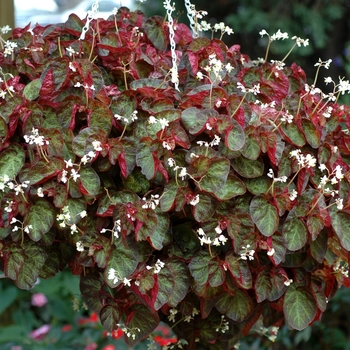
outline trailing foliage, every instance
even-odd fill
[[[321,318],[326,306],[341,285],[350,286],[347,269],[350,246],[350,205],[349,198],[350,164],[349,107],[336,104],[337,95],[349,91],[349,82],[341,81],[330,95],[325,95],[317,88],[307,85],[304,71],[295,64],[286,68],[280,63],[256,62],[240,52],[238,44],[229,48],[219,39],[193,38],[190,29],[177,22],[175,34],[179,89],[174,88],[168,24],[158,16],[148,18],[141,12],[122,8],[107,20],[93,20],[84,40],[79,38],[85,23],[73,13],[65,24],[16,29],[1,54],[0,145],[0,251],[4,273],[21,289],[30,289],[39,277],[48,279],[68,265],[74,275],[81,275],[80,288],[84,301],[97,314],[107,331],[124,328],[126,341],[130,346],[149,336],[161,321],[169,323],[186,348],[230,349],[261,319],[265,327],[279,327],[283,322],[300,331]]]

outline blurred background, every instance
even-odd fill
[[[265,38],[260,37],[259,32],[263,29],[272,34],[278,30],[310,40],[310,46],[296,49],[288,59],[287,64],[295,62],[305,70],[310,82],[313,81],[316,69],[314,65],[320,57],[323,61],[332,59],[331,69],[321,71],[324,76],[331,76],[336,82],[339,76],[349,80],[350,72],[350,0],[201,0],[191,0],[198,10],[204,10],[209,13],[203,19],[212,24],[222,21],[233,29],[235,35],[225,36],[224,40],[227,45],[240,44],[242,53],[249,55],[253,59],[264,56],[267,42]],[[11,281],[0,277],[0,350],[67,349],[100,350],[128,349],[118,334],[108,338],[98,323],[97,316],[86,311],[79,297],[78,278],[66,270],[49,281],[41,281],[30,291],[18,290]],[[283,327],[279,331],[276,341],[272,342],[258,329],[241,343],[240,350],[310,350],[350,350],[350,290],[341,288],[335,298],[330,302],[321,322],[317,322],[302,332],[290,331]],[[29,23],[33,25],[65,22],[72,11],[83,18],[94,2],[93,0],[0,0],[0,26],[23,27]],[[126,6],[132,9],[139,8],[149,16],[157,14],[164,16],[163,0],[148,0],[142,3],[137,0],[102,0],[100,4],[100,17],[107,18],[114,7]],[[293,44],[290,40],[272,43],[270,51],[269,59],[282,59]],[[175,0],[176,12],[172,15],[181,22],[188,23],[185,7],[182,0]],[[134,349],[147,349],[148,345],[146,341]],[[322,75],[318,81],[318,86],[324,90]],[[350,105],[350,100],[345,96],[341,102]],[[164,334],[164,328],[159,336],[172,336]]]

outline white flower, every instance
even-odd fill
[[[284,285],[287,286],[289,286],[292,282],[293,284],[293,280],[291,279],[286,279],[288,280],[284,281]]]
[[[64,160],[64,161],[66,164],[66,168],[73,167],[73,164],[71,159],[67,160],[69,161]]]
[[[289,195],[290,200],[293,201],[297,198],[298,193],[294,188],[291,193]]]
[[[101,142],[96,140],[95,139],[92,143],[92,145],[95,151],[102,151]]]
[[[204,76],[199,70],[196,75],[196,77],[198,80],[202,80],[204,77]]]
[[[76,224],[74,224],[70,226],[71,232],[71,234],[77,233],[78,231]]]
[[[80,176],[80,174],[74,169],[72,169],[71,172],[71,176],[76,183],[77,180]]]
[[[163,141],[162,144],[163,148],[164,148],[170,151],[172,150],[171,146],[165,141]]]
[[[6,25],[0,28],[1,35],[2,34],[7,34],[12,28],[8,25]]]
[[[175,164],[176,164],[174,159],[172,158],[168,158],[168,164],[171,168],[175,166]]]
[[[131,279],[127,279],[126,276],[123,281],[123,283],[125,286],[129,286],[130,287],[131,286],[130,281],[131,283]]]
[[[323,171],[327,169],[326,165],[324,164],[320,164],[319,167],[320,170]]]
[[[174,308],[170,309],[169,308],[170,315],[168,316],[168,320],[174,322],[175,322],[175,315],[176,315],[178,311]]]
[[[78,54],[78,52],[75,52],[75,50],[69,46],[70,47],[66,48],[66,50],[68,54],[70,57],[74,55],[74,54]]]
[[[336,204],[338,210],[342,210],[343,208],[343,199],[339,198],[335,200]]]
[[[40,186],[37,190],[37,195],[40,197],[44,197],[43,188],[41,187]]]
[[[86,217],[87,216],[87,212],[84,210],[78,214],[80,215],[79,216],[82,218]]]
[[[82,242],[81,241],[77,241],[76,243],[76,247],[77,251],[82,252],[84,251],[84,246]]]
[[[30,229],[34,228],[31,226],[33,225],[28,225],[24,227],[24,233],[25,231],[28,235],[30,233]]]
[[[181,177],[181,178],[183,181],[186,176],[187,175],[188,175],[187,171],[185,167],[182,167],[180,172],[178,176]]]
[[[154,269],[154,273],[157,274],[161,271],[162,267],[163,269],[165,265],[166,264],[158,259],[156,263],[155,264]]]
[[[268,256],[273,256],[275,252],[275,249],[273,248],[269,248],[268,252],[267,253]]]
[[[195,194],[197,195],[191,199],[190,204],[190,205],[195,206],[199,203],[199,194]]]
[[[153,116],[150,116],[148,120],[149,124],[153,124],[157,123],[157,119]]]
[[[118,283],[119,279],[119,277],[116,270],[114,268],[110,268],[108,272],[108,280],[113,280],[113,284],[114,284]]]

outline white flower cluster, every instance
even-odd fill
[[[136,110],[134,111],[133,111],[131,115],[128,118],[117,114],[114,115],[114,119],[115,118],[118,120],[123,120],[124,123],[127,124],[131,123],[137,120],[139,118],[137,117],[138,111]]]
[[[147,271],[148,270],[154,269],[154,274],[158,274],[165,265],[164,261],[163,263],[160,259],[158,259],[153,267],[148,265],[146,267]]]
[[[218,332],[225,333],[227,333],[225,332],[229,330],[229,322],[226,320],[224,315],[221,315],[221,322],[219,326],[215,329],[217,333]]]
[[[215,135],[214,134],[214,139],[210,142],[209,143],[205,141],[197,141],[197,144],[201,145],[199,146],[211,147],[216,146],[220,144],[221,138],[219,136]]]
[[[168,316],[168,320],[172,322],[175,322],[175,317],[178,312],[179,311],[174,308],[170,308],[172,309],[169,309],[170,315]]]
[[[49,143],[49,141],[44,138],[46,137],[39,135],[38,129],[36,129],[33,127],[30,135],[25,135],[23,136],[26,142],[27,143],[31,145],[34,144],[41,146],[48,145]]]
[[[151,198],[148,202],[145,196],[141,199],[145,202],[144,203],[142,206],[143,209],[147,209],[150,208],[154,210],[158,206],[159,202],[159,195],[158,194],[154,195],[151,195]]]
[[[254,93],[252,94],[256,95],[260,93],[260,83],[253,85],[253,87],[249,89],[246,88],[242,83],[238,82],[237,83],[237,88],[238,88],[244,93]]]
[[[242,246],[242,252],[240,254],[240,259],[245,260],[254,260],[255,249],[250,249],[251,246],[248,243],[246,246]]]
[[[23,183],[18,184],[15,180],[11,180],[8,175],[4,174],[6,175],[1,176],[0,179],[0,190],[4,192],[6,188],[15,191],[16,196],[24,193],[23,189],[28,188],[30,181],[23,181]]]
[[[6,57],[12,55],[14,53],[14,49],[17,48],[17,43],[9,41],[8,39],[6,42],[5,40],[4,47],[4,57]]]
[[[98,152],[102,150],[101,142],[96,140],[95,139],[92,143],[94,150],[95,151],[90,151],[82,157],[79,164],[74,164],[70,158],[67,162],[67,160],[64,160],[67,169],[72,168],[70,169],[70,173],[69,175],[68,170],[63,170],[60,175],[60,181],[64,183],[67,183],[71,177],[75,183],[80,176],[79,171],[79,170],[82,164],[86,164],[91,161],[95,158],[97,154],[96,152]],[[74,168],[76,166],[77,170]]]
[[[216,238],[212,241],[210,237],[208,237],[202,228],[198,228],[197,232],[199,236],[199,240],[202,247],[204,243],[205,244],[217,246],[224,245],[227,241],[228,240],[222,233],[220,226],[217,226],[215,229],[216,234],[217,232],[218,237],[214,237]]]
[[[294,116],[290,114],[288,110],[287,110],[283,112],[281,118],[279,119],[283,122],[287,122],[289,124],[293,122]]]
[[[328,174],[321,177],[320,182],[317,188],[322,189],[323,193],[329,194],[333,197],[336,197],[334,196],[340,192],[338,191],[324,186],[329,183],[335,185],[339,183],[344,177],[341,166],[337,165],[333,171],[329,172],[328,168],[323,164],[320,164],[319,168],[322,172],[323,171],[327,170]],[[343,199],[339,198],[334,199],[338,210],[342,210],[343,208]]]
[[[111,230],[109,229],[104,229],[106,228],[101,229],[100,233],[104,233],[108,231],[112,232],[115,238],[117,239],[119,238],[119,234],[121,231],[121,220],[119,219],[115,221],[114,224],[113,228]]]
[[[210,75],[208,76],[207,76],[210,80],[212,84],[219,82],[220,82],[226,73],[226,72],[230,73],[234,68],[229,62],[225,65],[218,59],[216,57],[216,53],[209,55],[208,60],[208,65],[206,65],[203,69]],[[198,71],[196,77],[198,80],[202,80],[205,76],[202,72]]]
[[[287,32],[284,32],[282,33],[279,28],[278,31],[272,35],[270,36],[266,30],[264,29],[259,32],[259,33],[261,36],[262,37],[266,35],[267,36],[268,36],[270,41],[283,40],[290,38]]]
[[[267,327],[260,327],[259,333],[262,335],[267,337],[271,342],[275,342],[279,329],[279,327],[278,327],[272,326],[274,327],[265,328]]]
[[[292,157],[296,159],[300,168],[308,167],[306,168],[315,167],[316,165],[316,158],[310,154],[307,154],[306,156],[302,154],[301,153],[300,149],[297,149],[290,152],[290,157]]]
[[[161,126],[162,130],[163,130],[170,125],[169,124],[169,123],[167,119],[163,118],[157,119],[153,116],[150,116],[149,119],[149,123],[152,124],[159,123]]]
[[[339,260],[338,259],[333,267],[333,271],[338,272],[340,272],[343,276],[348,277],[349,277],[349,268],[348,263],[345,262],[343,263]]]
[[[172,158],[168,158],[168,165],[177,173],[178,170],[181,169],[178,175],[183,181],[187,175],[190,175],[187,173],[187,169],[185,167],[181,167],[177,166],[174,159]]]
[[[29,225],[23,226],[23,222],[13,217],[11,220],[10,224],[20,223],[20,226],[15,225],[12,230],[12,232],[17,232],[15,231],[21,230],[21,231],[26,233],[29,234],[31,229],[33,228],[32,225]]]
[[[108,279],[113,281],[113,284],[115,284],[119,282],[119,280],[122,280],[122,283],[126,286],[131,286],[131,279],[126,278],[128,277],[121,278],[121,277],[117,271],[113,268],[110,268],[108,271]]]
[[[204,20],[203,19],[200,23],[196,23],[196,30],[200,32],[211,31],[209,30],[213,31],[218,32],[216,31],[221,31],[221,37],[225,34],[229,35],[234,34],[233,29],[223,23],[224,22],[217,23],[212,26],[211,24]],[[196,17],[200,19],[203,17],[198,17],[198,16]],[[202,11],[203,14],[206,11]]]
[[[0,33],[2,34],[6,34],[11,30],[13,29],[8,25],[5,26],[1,27],[0,28]]]
[[[86,85],[79,83],[81,82],[75,82],[77,83],[73,86],[76,87],[82,87],[86,90],[95,90],[95,89],[94,85],[89,86],[88,84],[84,84]]]
[[[268,173],[267,176],[273,179],[274,182],[283,182],[283,183],[287,181],[287,176],[278,177],[274,177],[274,173],[272,169],[270,168]]]
[[[76,224],[72,224],[70,223],[72,218],[68,206],[64,206],[62,210],[62,213],[57,215],[56,220],[60,222],[59,225],[60,227],[64,228],[68,226],[70,229],[72,234],[79,232]],[[80,218],[83,218],[87,216],[87,213],[84,209],[83,211],[77,214],[76,216],[80,216]]]

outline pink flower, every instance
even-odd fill
[[[50,325],[45,325],[47,324],[43,325],[37,329],[33,331],[29,334],[29,337],[35,340],[39,340],[43,338],[49,331],[50,329]]]
[[[36,293],[32,295],[32,297],[31,301],[33,306],[39,307],[43,307],[48,301],[46,297],[43,293]]]

